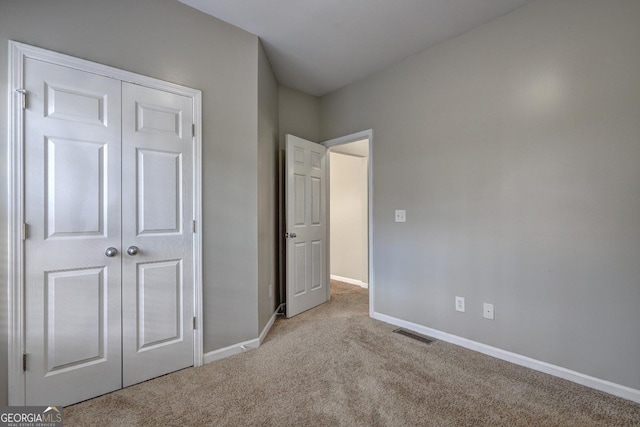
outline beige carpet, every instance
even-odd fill
[[[640,405],[556,378],[439,341],[428,345],[394,333],[392,326],[367,317],[367,290],[333,281],[331,302],[291,319],[278,319],[260,348],[199,368],[191,368],[65,408],[65,426],[114,425],[195,426],[579,426],[640,426]]]

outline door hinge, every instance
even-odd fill
[[[22,108],[24,111],[27,107],[27,93],[26,89],[25,89],[22,88],[14,90],[22,96]]]
[[[191,229],[192,233],[196,233],[196,220],[192,220]]]
[[[195,136],[196,129],[195,124],[192,124],[192,137],[196,137]]]
[[[197,328],[197,317],[193,317],[193,329],[196,330]]]
[[[24,353],[22,359],[22,366],[23,372],[26,372],[27,370],[27,355],[28,354]]]
[[[22,228],[22,239],[24,242],[27,238],[28,229],[28,225],[27,223],[23,223]]]

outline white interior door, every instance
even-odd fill
[[[326,202],[326,169],[325,164],[326,150],[324,146],[290,135],[286,135],[286,205],[286,316],[291,317],[328,301],[328,281],[326,252],[327,232],[326,219],[327,215]]]
[[[64,405],[121,388],[121,262],[119,254],[105,255],[107,248],[120,249],[120,153],[121,149],[120,98],[120,81],[82,72],[32,59],[25,61],[25,88],[29,94],[25,113],[25,221],[28,225],[25,244],[25,351],[28,357],[28,368],[26,372],[26,402],[30,405]]]
[[[194,264],[193,259],[193,99],[33,59],[25,59],[24,88],[28,95],[24,116],[25,154],[25,262],[24,347],[29,361],[25,376],[25,402],[29,405],[67,405],[118,389],[125,386],[193,365]]]
[[[193,232],[191,226],[193,218],[192,178],[193,174],[192,141],[193,106],[191,98],[123,82],[122,89],[123,130],[122,181],[123,213],[122,229],[123,251],[123,385],[126,386],[193,365]]]

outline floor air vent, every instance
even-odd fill
[[[399,329],[395,329],[393,332],[413,339],[428,344],[434,343],[435,339],[417,334],[400,328]]]

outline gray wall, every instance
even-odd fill
[[[258,178],[258,319],[258,331],[262,332],[277,307],[278,287],[278,246],[276,238],[278,227],[278,161],[279,145],[278,122],[278,84],[268,59],[260,43],[258,51]],[[271,286],[271,295],[268,287]]]
[[[316,96],[309,95],[280,85],[279,90],[279,129],[281,148],[284,149],[284,135],[290,134],[315,142],[319,142],[319,100]]]
[[[374,272],[376,311],[640,390],[640,309],[640,19],[639,0],[539,0],[473,31],[414,56],[383,71],[320,99],[321,140],[373,128]],[[495,321],[482,319],[482,302],[495,304]],[[466,297],[466,313],[454,312],[454,296]],[[394,223],[394,209],[407,209],[407,223]]]
[[[7,40],[12,39],[203,90],[203,159],[204,307],[204,347],[206,352],[257,337],[258,328],[258,301],[257,232],[258,48],[257,37],[206,15],[173,0],[45,0],[11,1],[3,0],[0,4],[0,100],[0,136],[0,164],[6,165],[7,105]],[[6,187],[0,184],[0,265],[2,314],[6,312]],[[0,406],[6,402],[6,336],[0,342]],[[0,329],[5,334],[4,322]]]

